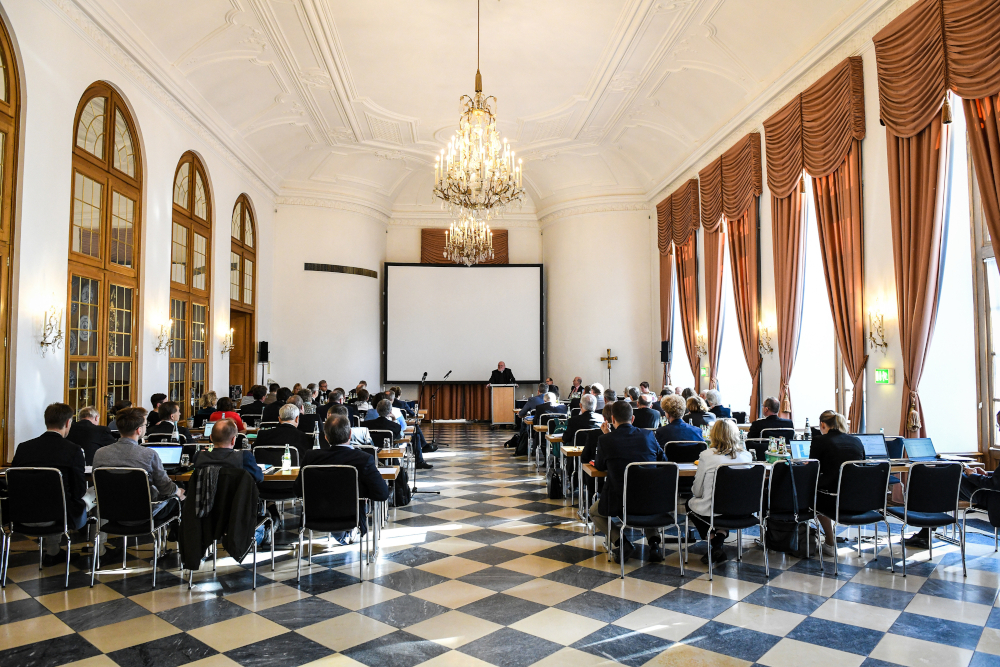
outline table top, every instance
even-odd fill
[[[550,442],[556,442],[561,443],[563,438],[562,432],[558,434],[546,434],[546,440]]]
[[[693,477],[696,473],[698,466],[692,463],[678,463],[679,472],[679,476],[684,477]],[[598,470],[591,463],[583,463],[583,469],[584,473],[593,478],[597,478],[606,477],[606,473]],[[897,473],[901,472],[905,472],[909,469],[907,464],[896,463],[891,465],[891,472]],[[766,464],[769,470],[772,464]]]
[[[401,448],[393,448],[389,449],[383,449],[378,451],[377,454],[379,459],[385,459],[402,458],[404,455],[404,450]]]
[[[294,481],[298,476],[300,467],[293,467],[288,470],[275,469],[264,475],[264,481]],[[389,481],[395,480],[399,474],[400,466],[389,466],[383,467],[379,466],[378,469],[383,479]],[[190,480],[192,473],[187,471],[186,473],[170,475],[169,476],[174,482],[185,482]]]
[[[547,431],[547,425],[534,425],[533,428],[536,432],[543,432]]]
[[[580,457],[582,454],[584,448],[581,446],[570,446],[566,445],[568,446],[561,447],[560,451],[567,457]]]

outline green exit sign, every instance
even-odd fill
[[[876,384],[893,385],[895,384],[895,374],[894,369],[888,368],[877,368],[875,371],[875,380]]]
[[[701,377],[708,377],[708,368],[704,366],[700,368],[700,373]]]

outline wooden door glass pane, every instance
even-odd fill
[[[194,232],[193,237],[192,276],[192,287],[196,289],[206,290],[207,268],[207,238]]]
[[[3,56],[2,50],[0,50],[0,98],[5,102],[9,102],[10,97],[8,89],[8,83],[9,77],[8,77],[6,60]]]
[[[194,215],[203,220],[207,220],[207,201],[205,188],[202,176],[200,172],[196,170],[195,171]]]
[[[110,238],[111,245],[109,253],[109,258],[112,263],[129,268],[134,268],[134,224],[135,202],[128,197],[116,191],[112,191],[111,223]]]
[[[5,154],[6,140],[7,136],[5,132],[0,132],[0,192],[3,192],[3,188],[5,175]]]
[[[243,294],[243,301],[245,304],[252,305],[253,301],[253,261],[244,257]]]
[[[171,299],[171,339],[172,345],[170,353],[171,358],[185,358],[187,355],[186,345],[187,341],[187,317],[186,312],[187,302],[177,299]]]
[[[96,258],[100,258],[100,241],[103,199],[103,185],[77,171],[75,175],[75,181],[73,207],[73,226],[72,251]]]
[[[188,201],[189,187],[189,175],[190,163],[183,163],[178,170],[174,186],[173,203],[187,209],[189,205]]]
[[[190,391],[189,395],[190,397],[188,405],[190,410],[189,414],[194,414],[197,410],[200,397],[206,390],[206,368],[207,364],[203,362],[192,362],[192,374]]]
[[[231,237],[239,242],[240,236],[242,220],[242,209],[243,207],[242,202],[237,202],[236,206],[233,213],[231,224]]]
[[[171,281],[181,284],[186,284],[187,256],[187,236],[188,232],[187,228],[177,223],[173,223],[171,277]]]
[[[133,401],[131,392],[132,374],[132,361],[115,361],[108,364],[107,390],[106,395],[107,409],[109,410],[119,401],[126,400]]]
[[[109,295],[108,357],[132,357],[133,309],[133,302],[134,292],[133,288],[111,284]]]
[[[94,97],[89,101],[81,114],[76,136],[76,145],[100,159],[104,160],[104,130],[106,98],[102,97]]]
[[[248,248],[253,248],[254,244],[254,237],[251,218],[248,210],[248,213],[245,219],[244,228],[244,243]]]
[[[84,407],[97,405],[97,376],[98,366],[97,362],[74,361],[69,363],[68,384],[68,403],[76,414]]]
[[[113,160],[113,164],[115,168],[133,178],[135,177],[135,155],[132,137],[126,121],[120,111],[116,109],[115,136]]]
[[[207,306],[199,304],[192,304],[191,355],[191,359],[206,359],[206,338]]]
[[[240,301],[240,257],[238,254],[231,252],[231,286],[230,290],[231,300]]]
[[[170,362],[169,368],[168,389],[169,400],[184,404],[184,391],[186,364],[183,362]]]
[[[72,276],[71,299],[69,326],[69,354],[73,357],[97,357],[99,353],[98,342],[98,326],[99,300],[101,285],[98,280],[80,276]]]

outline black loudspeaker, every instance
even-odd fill
[[[269,360],[269,356],[268,341],[260,341],[258,344],[258,363],[267,363]]]
[[[661,363],[672,363],[672,340],[661,341],[660,359]]]

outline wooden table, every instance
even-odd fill
[[[263,481],[294,481],[299,476],[300,467],[293,467],[288,470],[284,470],[277,468],[265,474]],[[383,479],[387,481],[394,481],[399,475],[399,466],[378,467],[378,469]],[[176,482],[186,482],[190,480],[193,472],[189,471],[184,473],[169,475],[170,479]]]

